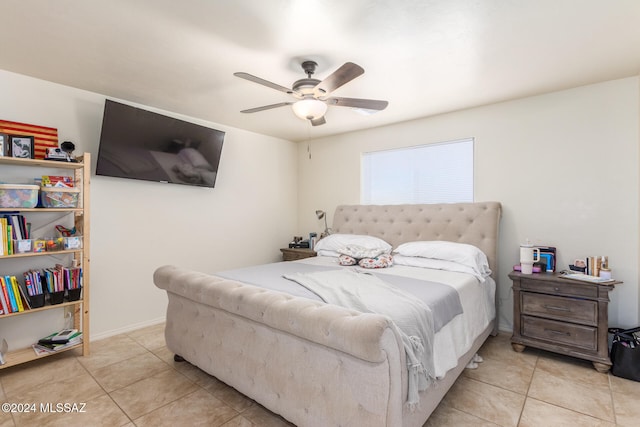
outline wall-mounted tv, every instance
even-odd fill
[[[214,187],[217,175],[225,133],[224,132],[106,99],[97,162],[96,175],[209,187]]]

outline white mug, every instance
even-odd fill
[[[529,245],[520,245],[520,264],[528,263],[532,264],[540,261],[540,249]]]

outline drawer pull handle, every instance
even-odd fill
[[[561,335],[569,336],[571,335],[570,332],[564,331],[559,331],[551,329],[544,328],[545,332],[549,332],[554,334]]]
[[[569,308],[556,306],[548,305],[544,305],[544,308],[551,310],[561,311],[566,312],[571,312],[571,309]]]

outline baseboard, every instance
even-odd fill
[[[107,331],[97,334],[91,334],[90,341],[96,341],[102,339],[111,337],[117,335],[130,332],[147,327],[156,325],[162,323],[166,322],[166,317],[163,317],[150,320],[130,325],[125,326],[117,329]]]

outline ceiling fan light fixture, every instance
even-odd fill
[[[315,99],[312,98],[308,99],[303,99],[296,102],[292,104],[292,108],[296,116],[304,120],[312,120],[317,119],[323,117],[327,110],[327,105],[325,102]]]

